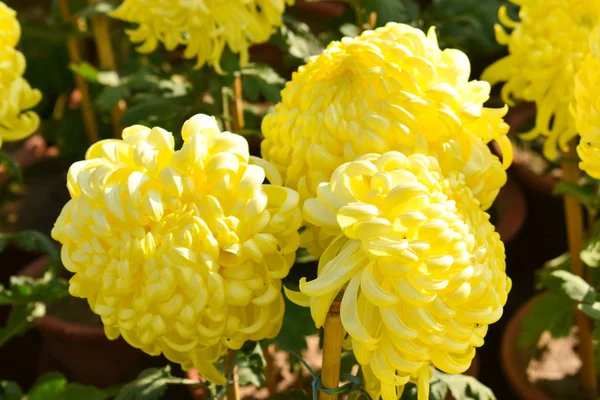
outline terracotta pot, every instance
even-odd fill
[[[68,376],[70,381],[101,387],[105,387],[133,379],[141,369],[144,356],[143,352],[130,346],[122,339],[112,341],[106,338],[102,327],[84,325],[60,319],[47,314],[46,316],[36,321],[36,326],[42,335],[42,352],[38,365],[38,373],[56,370],[63,372]],[[47,255],[39,258],[27,266],[21,271],[21,275],[36,277],[42,274],[48,262]]]
[[[518,337],[521,331],[521,326],[530,311],[532,301],[537,297],[533,297],[524,304],[510,319],[504,332],[501,344],[501,360],[502,368],[514,392],[518,395],[521,400],[552,400],[548,396],[528,380],[526,372],[529,359],[516,345]]]
[[[343,14],[347,7],[343,2],[335,1],[320,1],[318,2],[306,1],[296,3],[295,8],[300,16],[310,17],[311,20],[329,20],[340,16]]]
[[[525,220],[527,212],[527,204],[524,196],[520,188],[512,179],[508,179],[507,183],[502,188],[493,206],[497,212],[496,230],[505,244],[509,243],[521,229]]]

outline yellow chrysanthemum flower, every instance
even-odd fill
[[[383,28],[364,32],[360,37],[331,43],[323,53],[298,70],[282,92],[282,100],[264,120],[262,128],[265,139],[262,145],[262,157],[274,163],[283,174],[285,185],[298,190],[302,200],[316,195],[318,184],[328,181],[336,167],[365,153],[397,150],[407,154],[418,152],[438,157],[444,171],[458,170],[465,174],[467,183],[485,208],[489,208],[506,179],[506,174],[497,157],[492,154],[485,144],[496,139],[502,147],[505,169],[512,161],[512,150],[506,134],[509,126],[502,119],[508,109],[490,109],[482,106],[489,96],[490,87],[487,82],[469,81],[470,65],[466,54],[454,49],[440,50],[434,30],[425,35],[421,30],[403,24],[391,23]],[[310,227],[302,237],[311,252],[316,255],[329,243]]]
[[[122,5],[110,15],[116,18],[137,24],[138,28],[126,32],[134,43],[141,43],[137,51],[144,53],[150,53],[156,49],[158,42],[162,42],[169,51],[183,44],[186,48],[184,54],[185,58],[197,58],[197,69],[207,63],[221,73],[220,61],[225,45],[233,52],[240,55],[240,65],[245,66],[249,59],[249,46],[266,42],[281,24],[286,5],[292,5],[294,0],[131,0],[125,0]]]
[[[580,168],[596,179],[600,179],[600,62],[600,25],[590,35],[590,48],[591,52],[585,60],[575,79],[575,101],[573,109],[577,128],[581,138],[577,151],[581,159]]]
[[[478,346],[483,344],[488,325],[500,318],[512,283],[505,273],[505,252],[500,237],[459,173],[454,172],[445,178],[436,159],[420,154],[406,156],[399,152],[368,154],[337,168],[328,182],[319,185],[316,197],[306,201],[303,210],[305,219],[335,237],[320,259],[317,279],[308,282],[303,278],[300,282],[300,292],[288,292],[290,299],[311,308],[311,313],[317,327],[322,326],[332,302],[339,292],[343,291],[340,313],[342,324],[349,336],[353,351],[364,372],[365,384],[373,399],[397,400],[404,384],[411,380],[418,381],[420,400],[427,399],[431,364],[447,373],[462,373],[468,368]]]
[[[0,148],[4,141],[15,141],[20,140],[32,134],[39,126],[40,120],[38,115],[32,111],[27,111],[36,105],[41,99],[41,91],[33,89],[23,77],[26,66],[24,55],[14,48],[20,37],[20,26],[16,18],[16,12],[0,1]]]
[[[108,337],[114,339],[121,335],[130,344],[152,355],[163,354],[186,369],[195,368],[211,382],[223,384],[225,379],[213,364],[228,349],[239,349],[245,341],[275,337],[280,328],[284,311],[281,283],[294,261],[299,239],[297,231],[301,223],[298,193],[284,187],[264,184],[265,169],[251,163],[247,143],[243,137],[226,132],[221,133],[214,119],[204,115],[196,115],[185,123],[182,130],[184,146],[175,152],[173,134],[160,128],[152,129],[137,125],[123,130],[123,140],[104,140],[93,145],[86,154],[86,160],[73,164],[69,171],[67,185],[72,198],[62,210],[51,235],[63,244],[61,256],[65,267],[74,273],[68,289],[73,296],[87,298],[92,310],[101,317]],[[275,174],[268,177],[272,184],[282,179]]]
[[[577,135],[574,121],[568,109],[574,95],[574,77],[589,51],[587,44],[589,35],[594,26],[600,23],[600,2],[591,0],[509,0],[515,4],[520,5],[519,23],[508,18],[506,7],[500,7],[499,18],[503,25],[512,30],[509,35],[501,25],[496,25],[496,39],[501,44],[508,45],[509,55],[493,64],[484,73],[481,78],[491,83],[506,82],[501,90],[504,101],[512,106],[515,99],[535,102],[537,106],[537,114],[534,129],[523,137],[527,139],[535,139],[540,135],[547,136],[544,146],[544,155],[551,160],[558,158],[558,151],[568,151],[568,142]]]
[[[21,29],[20,25],[16,17],[16,11],[12,9],[2,2],[0,2],[0,47],[8,46],[11,47],[15,47],[20,39]]]

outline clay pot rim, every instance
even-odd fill
[[[103,341],[107,340],[103,327],[85,325],[67,321],[50,315],[47,315],[35,321],[35,325],[42,331],[55,335],[67,336],[80,338],[81,340],[98,341]],[[35,278],[41,276],[49,261],[49,255],[44,255],[37,258],[23,268],[18,274]]]
[[[523,361],[519,355],[520,353],[516,345],[517,339],[520,332],[522,323],[530,311],[532,302],[543,294],[539,294],[529,299],[524,305],[522,305],[518,310],[510,319],[504,331],[501,343],[501,365],[504,373],[508,380],[511,387],[521,399],[532,400],[551,400],[549,397],[528,380],[525,371],[526,365],[523,365]]]
[[[500,235],[503,243],[507,244],[520,232],[525,220],[527,212],[527,203],[523,193],[519,186],[514,180],[509,178],[500,191],[496,200],[497,205],[504,205],[504,207],[498,207],[498,221],[496,225],[496,230]]]

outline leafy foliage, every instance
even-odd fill
[[[21,170],[19,166],[16,161],[6,154],[0,151],[0,164],[4,169],[4,170],[8,172],[20,182],[23,180]]]
[[[429,398],[432,400],[445,400],[450,393],[455,400],[494,400],[496,399],[491,390],[473,377],[465,375],[458,375],[446,374],[435,369],[430,384],[430,391]],[[413,383],[409,383],[405,387],[403,394],[400,400],[417,400],[417,388]]]
[[[282,327],[279,333],[272,341],[283,349],[299,353],[306,348],[306,337],[315,334],[317,330],[311,316],[308,308],[298,306],[290,301],[284,295],[285,303],[285,312]]]
[[[390,22],[395,22],[410,23],[418,19],[419,7],[417,2],[413,0],[388,0],[384,1],[376,0],[367,0],[363,3],[367,13],[374,12],[377,14],[377,26],[383,26]]]
[[[549,330],[553,337],[564,337],[568,335],[573,325],[575,307],[573,301],[568,297],[557,294],[546,292],[541,295],[532,301],[530,311],[527,317],[523,321],[522,328],[517,345],[525,348],[530,347],[535,345],[543,332]]]
[[[0,398],[8,400],[79,400],[83,399],[88,400],[103,400],[112,397],[112,393],[108,390],[101,390],[91,386],[73,383],[68,383],[64,375],[56,372],[51,372],[41,377],[32,388],[26,396],[21,388],[16,383],[9,381],[4,381],[0,382]]]
[[[114,400],[156,400],[161,398],[166,391],[169,384],[193,384],[197,386],[198,382],[180,378],[171,376],[170,365],[162,368],[152,368],[142,371],[138,376],[136,380],[125,385],[118,393]]]

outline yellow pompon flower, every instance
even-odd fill
[[[121,6],[111,13],[112,17],[140,25],[135,29],[126,31],[133,43],[141,43],[137,50],[142,53],[150,53],[156,49],[158,42],[162,42],[169,51],[182,44],[185,48],[184,57],[197,59],[196,68],[200,68],[207,63],[221,74],[220,60],[224,49],[227,45],[233,53],[239,54],[241,66],[247,65],[249,58],[249,46],[266,42],[281,24],[286,5],[293,5],[293,0],[129,0],[124,0]]]
[[[600,86],[600,24],[590,35],[590,48],[591,52],[585,60],[575,79],[575,99],[572,109],[578,131],[581,136],[581,139],[577,149],[578,154],[581,159],[579,167],[593,177],[600,180],[600,94],[599,90]]]
[[[550,160],[555,160],[561,151],[568,151],[568,142],[577,135],[575,123],[568,109],[574,95],[574,78],[589,50],[587,45],[590,32],[600,21],[600,1],[590,0],[510,0],[514,3],[520,5],[520,22],[511,20],[504,5],[500,8],[499,18],[502,25],[496,24],[496,38],[499,43],[508,46],[509,55],[493,64],[483,73],[482,79],[489,81],[492,85],[498,82],[505,82],[502,91],[503,100],[511,106],[516,99],[535,102],[537,106],[537,114],[534,128],[528,133],[522,136],[526,139],[534,139],[542,135],[547,137],[544,144],[544,156]],[[512,33],[507,33],[502,26],[512,29]]]
[[[418,381],[420,400],[427,399],[431,365],[449,373],[461,373],[468,369],[477,347],[482,345],[489,325],[501,317],[511,283],[505,272],[505,252],[500,237],[459,173],[454,172],[445,177],[436,159],[420,154],[406,156],[399,152],[368,154],[337,168],[328,182],[319,185],[316,197],[306,200],[303,209],[304,219],[335,237],[320,259],[317,278],[308,282],[303,278],[300,282],[300,292],[287,292],[291,300],[309,307],[317,328],[323,325],[331,303],[340,291],[344,291],[340,311],[342,324],[349,337],[353,351],[364,372],[366,386],[373,399],[396,400],[408,380]]]
[[[40,91],[32,88],[23,77],[26,66],[25,56],[14,48],[20,37],[20,26],[16,18],[16,12],[0,1],[0,148],[4,141],[18,141],[30,135],[39,127],[40,121],[39,117],[34,111],[26,111],[38,104],[42,96]]]
[[[243,137],[227,132],[221,134],[214,118],[199,114],[187,121],[182,128],[183,147],[175,152],[173,135],[165,130],[137,125],[124,129],[123,140],[103,140],[90,147],[85,160],[73,164],[69,171],[67,185],[72,198],[64,208],[51,234],[62,244],[62,260],[66,268],[73,273],[69,289],[71,295],[87,299],[92,310],[102,318],[106,334],[111,340],[121,336],[130,344],[152,355],[163,354],[186,369],[195,368],[209,381],[223,385],[227,380],[213,364],[229,349],[239,349],[245,341],[275,337],[281,327],[284,310],[281,279],[287,275],[294,261],[299,239],[297,231],[301,223],[298,193],[279,185],[281,176],[267,175],[271,185],[264,184],[265,170],[251,161],[247,143]]]
[[[2,2],[0,2],[0,47],[8,46],[11,47],[15,47],[20,39],[21,32],[21,28],[19,23],[16,17],[16,11],[12,9]]]
[[[490,109],[482,106],[489,97],[490,86],[487,82],[469,81],[470,64],[466,54],[454,49],[440,50],[433,28],[426,36],[421,30],[403,24],[391,23],[382,28],[364,32],[359,38],[345,38],[340,42],[334,42],[320,55],[298,70],[282,92],[282,100],[263,121],[262,129],[265,139],[262,145],[262,157],[273,162],[283,174],[285,185],[298,190],[302,200],[316,196],[318,184],[328,181],[335,168],[366,153],[396,150],[407,154],[420,153],[438,157],[444,171],[460,171],[484,208],[489,208],[506,179],[505,170],[512,162],[512,148],[507,137],[508,125],[502,120],[508,108]],[[317,256],[329,242],[309,226],[303,235],[303,244]],[[490,151],[486,144],[496,139],[502,147],[504,166]]]

